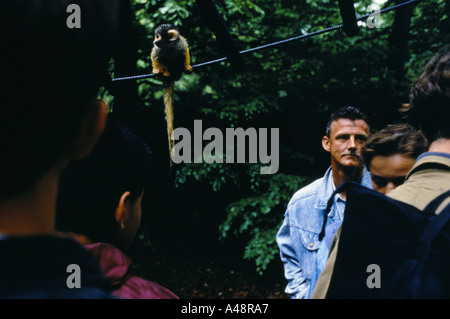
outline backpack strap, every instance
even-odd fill
[[[328,215],[329,212],[334,202],[334,198],[336,194],[340,193],[345,191],[352,186],[357,185],[361,185],[355,182],[347,181],[337,187],[331,196],[328,201],[327,206],[325,211],[324,220],[321,231],[318,238],[320,242],[321,241],[325,235],[325,231]]]
[[[429,243],[436,237],[438,233],[441,229],[447,222],[450,218],[450,203],[443,209],[441,213],[433,217],[428,225],[427,225],[419,239],[419,243],[426,246],[424,249],[428,249]],[[340,193],[355,185],[361,185],[354,182],[344,182],[343,184],[339,185],[333,193],[328,201],[327,206],[325,213],[324,220],[321,231],[319,235],[319,240],[322,240],[325,234],[325,231],[328,214],[334,202],[334,198],[336,194]],[[450,195],[450,190],[438,196],[434,199],[425,207],[424,211],[431,212],[435,212],[445,199],[446,200]],[[423,251],[420,248],[419,251]]]
[[[438,234],[439,232],[450,219],[450,202],[440,213],[432,217],[422,233],[419,239],[419,243],[429,246]],[[450,190],[435,198],[430,204],[428,204],[424,211],[431,212],[435,212],[437,208],[441,205],[443,201],[450,197]]]
[[[438,196],[429,203],[424,209],[424,211],[435,212],[440,205],[450,196],[450,190],[447,191]]]

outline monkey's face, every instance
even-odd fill
[[[179,32],[177,29],[171,28],[166,28],[168,29],[162,28],[157,28],[155,31],[155,37],[153,43],[156,47],[162,48],[167,45],[169,45],[177,40],[179,36]]]

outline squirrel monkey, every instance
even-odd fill
[[[172,138],[173,126],[173,94],[174,82],[180,79],[183,73],[191,73],[193,69],[190,63],[190,58],[188,44],[185,38],[181,35],[176,27],[172,24],[163,24],[155,28],[153,46],[151,53],[152,71],[155,75],[163,77],[164,89],[164,101],[169,147],[170,162],[172,165],[172,160],[173,142]]]

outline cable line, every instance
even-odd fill
[[[340,29],[344,28],[344,24],[340,24],[335,26],[329,27],[322,30],[315,31],[307,34],[295,36],[290,38],[278,41],[271,43],[248,49],[240,51],[239,52],[241,55],[255,52],[269,48],[286,44],[295,41],[312,37]],[[356,21],[361,21],[365,20],[369,17],[380,14],[380,15],[412,4],[423,0],[410,0],[402,3],[361,16],[356,18]],[[155,76],[152,72],[151,74],[147,74],[131,76],[116,78],[112,79],[113,82],[119,81],[130,80],[136,80],[140,79],[151,78]],[[205,62],[193,65],[192,64],[192,68],[199,68],[210,65],[226,61],[229,58],[225,57],[221,58]]]

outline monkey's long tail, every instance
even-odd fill
[[[168,143],[169,147],[170,165],[172,165],[172,154],[173,150],[174,142],[172,138],[173,126],[173,117],[174,119],[173,110],[173,98],[174,86],[174,82],[165,81],[164,84],[164,100],[166,120],[167,125]]]

